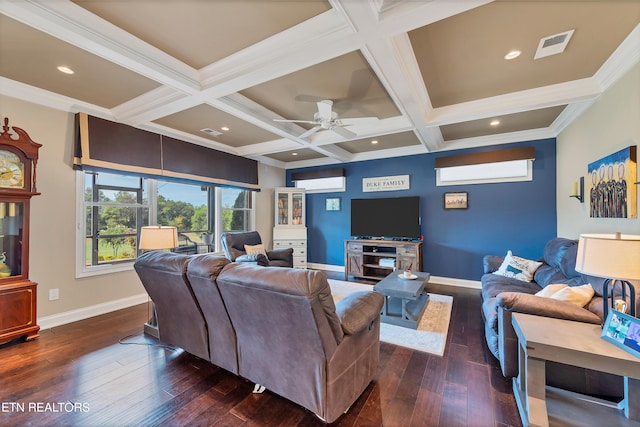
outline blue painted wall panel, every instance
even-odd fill
[[[533,146],[535,151],[533,181],[436,187],[434,166],[435,158],[452,154],[452,152],[432,153],[387,159],[342,164],[346,171],[347,192],[307,194],[308,259],[310,263],[344,266],[344,240],[350,237],[350,200],[354,198],[420,196],[424,259],[424,270],[436,276],[474,280],[479,280],[482,273],[482,257],[486,254],[504,255],[508,249],[515,255],[531,259],[541,258],[544,244],[556,235],[556,153],[555,138],[523,143],[456,151],[454,154],[512,148],[516,146]],[[410,174],[411,190],[362,193],[362,178]],[[443,205],[443,192],[468,191],[469,208],[462,210],[444,210]],[[341,197],[342,211],[324,211],[326,197]],[[287,170],[288,185],[292,185],[290,179],[291,173],[304,170],[321,169],[326,167]]]

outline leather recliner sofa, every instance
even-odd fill
[[[503,256],[486,255],[483,260],[485,274],[481,277],[482,291],[482,315],[485,322],[485,337],[491,353],[499,360],[502,372],[505,377],[513,377],[518,375],[518,340],[512,325],[512,313],[517,312],[595,324],[603,323],[603,308],[602,287],[605,279],[583,275],[575,270],[578,241],[564,238],[553,238],[545,245],[540,267],[535,271],[533,281],[527,282],[495,274],[504,260]],[[622,377],[573,366],[547,361],[547,384],[580,393],[603,397],[618,398],[623,397],[623,381]],[[549,284],[567,284],[571,286],[579,286],[590,282],[595,291],[593,298],[583,308],[567,302],[533,295]],[[637,307],[636,312],[640,307],[640,298],[637,297],[635,303]]]
[[[308,409],[327,422],[333,422],[349,408],[362,393],[377,373],[379,360],[380,311],[383,303],[383,295],[372,292],[356,292],[334,304],[326,276],[323,272],[299,269],[268,268],[246,263],[232,263],[225,258],[209,254],[189,256],[153,250],[138,257],[135,266],[143,285],[155,303],[160,340],[177,346],[260,385]]]

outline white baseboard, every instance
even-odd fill
[[[481,282],[472,280],[452,278],[436,276],[431,276],[430,281],[431,283],[444,285],[461,287],[477,289],[481,289]],[[345,272],[344,266],[340,266],[323,264],[313,263],[308,263],[309,268],[314,269],[338,272]]]
[[[53,315],[38,318],[37,322],[41,329],[47,329],[82,320],[126,308],[136,305],[145,303],[149,301],[148,295],[145,293],[100,304],[90,306]]]

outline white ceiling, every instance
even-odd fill
[[[605,90],[640,60],[640,0],[563,1],[397,0],[213,0],[116,1],[84,0],[0,0],[0,93],[71,112],[83,112],[287,168],[365,160],[555,137]],[[277,122],[273,119],[312,119],[319,100],[331,99],[340,118],[378,117],[368,124],[348,127],[357,136],[347,139],[328,129],[300,139],[310,125]],[[564,53],[533,60],[539,39],[575,29]],[[513,48],[523,51],[519,58],[507,62],[503,56]],[[76,74],[66,76],[55,69],[60,65],[70,66]],[[199,131],[205,127],[221,132],[217,137]],[[493,119],[501,120],[499,126],[488,126]]]

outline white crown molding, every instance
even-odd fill
[[[635,28],[619,46],[595,74],[594,78],[601,86],[605,91],[614,83],[628,72],[634,65],[640,61],[640,23]]]
[[[570,104],[566,107],[554,121],[550,126],[550,128],[556,136],[558,135],[577,118],[593,104],[596,100],[587,100],[589,101],[578,102]]]
[[[110,110],[87,103],[32,86],[5,78],[0,76],[0,94],[58,110],[72,113],[81,112],[85,112],[94,116],[109,120],[116,120]]]
[[[2,12],[10,17],[71,44],[163,84],[165,84],[188,93],[196,93],[200,88],[197,71],[167,54],[93,14],[70,1],[39,1],[33,0],[5,1],[0,4]]]

